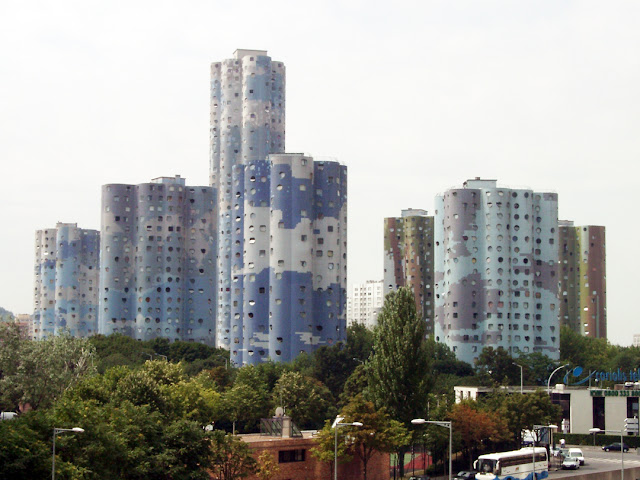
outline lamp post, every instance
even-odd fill
[[[610,433],[619,433],[621,440],[620,444],[621,452],[621,480],[624,480],[624,441],[623,443],[624,435],[624,429],[618,430],[614,430],[595,428],[590,428],[589,433],[594,433],[594,443],[595,441],[595,434],[602,432],[605,433],[609,432]]]
[[[515,362],[513,362],[513,365],[515,365],[519,367],[520,368],[521,378],[520,392],[522,395],[523,391],[523,366]]]
[[[452,478],[452,422],[448,421],[431,421],[419,418],[411,420],[411,423],[415,425],[428,424],[434,424],[439,426],[444,427],[449,429],[449,471],[448,476],[449,480],[453,479]]]
[[[228,370],[228,362],[227,357],[221,355],[217,355],[214,357],[224,359],[225,363],[225,370]]]
[[[79,427],[75,427],[70,429],[56,428],[53,429],[53,438],[52,461],[52,480],[55,480],[55,449],[56,435],[59,433],[66,432],[81,433],[85,430]]]
[[[337,480],[338,466],[338,458],[337,454],[338,446],[338,431],[339,427],[344,426],[355,426],[360,427],[364,424],[360,422],[342,423],[340,422],[345,418],[343,417],[337,416],[333,424],[335,435],[334,461],[334,480]]]
[[[552,376],[558,371],[569,366],[571,364],[565,364],[555,369],[550,375],[548,379],[547,389],[547,393],[550,394],[550,385]]]

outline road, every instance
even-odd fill
[[[556,472],[550,472],[550,478],[561,478],[574,476],[586,473],[602,472],[614,470],[620,470],[621,464],[621,452],[604,452],[601,447],[583,446],[576,446],[582,450],[585,458],[585,465],[574,471],[570,470],[559,470]],[[630,449],[624,456],[624,462],[625,468],[636,467],[640,467],[640,456],[635,449]]]

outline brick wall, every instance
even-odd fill
[[[310,450],[316,446],[316,440],[311,437],[286,439],[269,437],[249,438],[249,436],[245,440],[250,446],[256,459],[265,451],[269,451],[280,468],[279,474],[269,480],[329,480],[333,478],[332,464],[321,462],[311,454]],[[389,455],[385,453],[377,453],[369,461],[367,471],[367,480],[389,480]],[[356,480],[363,479],[363,472],[362,463],[355,457],[354,460],[346,464],[339,463],[338,470],[338,480]],[[284,460],[299,460],[297,461],[285,461],[279,462],[281,452],[288,452],[282,454]],[[257,476],[248,476],[246,480],[258,480]],[[304,461],[301,461],[300,450],[304,450]]]

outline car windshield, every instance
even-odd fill
[[[571,457],[578,458],[582,456],[579,452],[570,452],[569,455]]]

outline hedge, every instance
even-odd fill
[[[616,442],[620,442],[620,435],[610,434],[554,434],[554,441],[557,445],[561,439],[565,439],[566,445],[594,445],[594,436],[595,438],[595,445],[602,446]],[[624,443],[631,448],[636,448],[640,447],[640,436],[634,435],[628,435],[624,434]]]

